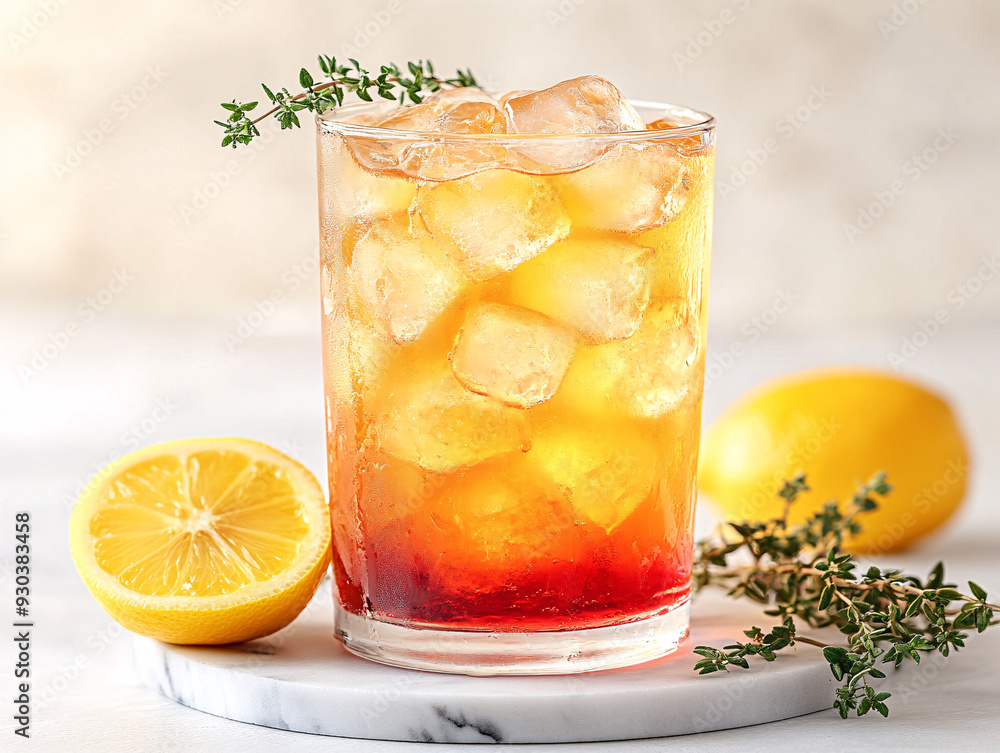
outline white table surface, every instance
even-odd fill
[[[67,546],[67,513],[78,488],[99,465],[135,445],[197,435],[243,435],[272,443],[304,461],[323,479],[323,426],[318,334],[279,318],[230,351],[222,339],[234,322],[165,324],[152,320],[135,320],[110,312],[95,319],[39,374],[24,381],[17,368],[71,317],[71,311],[0,309],[0,526],[0,626],[12,623],[13,514],[30,509],[33,523],[33,709],[30,741],[14,737],[9,701],[0,710],[1,750],[90,751],[272,750],[293,751],[453,751],[459,746],[374,742],[309,736],[240,724],[181,707],[136,684],[131,668],[130,640],[87,594],[72,565]],[[675,738],[612,743],[544,746],[545,753],[567,750],[652,751],[834,751],[992,750],[1000,748],[1000,630],[972,638],[967,649],[946,661],[929,659],[905,685],[894,687],[889,720],[870,716],[842,722],[832,710],[756,727]],[[994,601],[1000,596],[1000,493],[1000,385],[1000,338],[994,325],[954,325],[934,339],[907,365],[906,371],[946,390],[961,416],[974,450],[971,493],[959,515],[941,534],[910,552],[881,560],[923,572],[941,558],[956,581],[973,578],[989,590]],[[734,397],[766,377],[806,367],[839,363],[886,364],[885,355],[912,326],[897,330],[783,336],[778,327],[761,339],[707,388],[705,417],[710,420]],[[13,698],[13,650],[7,627],[0,631],[0,699]],[[719,352],[739,333],[715,333],[709,352]],[[698,526],[707,527],[711,515],[703,513]]]

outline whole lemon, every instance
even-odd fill
[[[780,516],[784,503],[776,494],[783,480],[805,470],[811,491],[802,495],[792,508],[789,520],[799,522],[831,499],[848,502],[859,481],[867,481],[876,471],[885,470],[894,489],[880,504],[879,509],[858,518],[864,530],[845,544],[854,552],[879,553],[904,549],[920,537],[938,528],[954,513],[964,496],[969,465],[968,449],[953,411],[941,397],[910,381],[877,371],[824,369],[775,379],[745,394],[708,429],[701,447],[699,486],[730,520],[764,520]]]

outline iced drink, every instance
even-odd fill
[[[318,121],[325,388],[338,631],[348,649],[378,661],[420,668],[484,674],[581,671],[642,661],[672,651],[686,635],[705,346],[705,312],[712,210],[713,121],[704,114],[673,106],[628,103],[610,83],[590,75],[543,90],[496,98],[478,89],[445,90],[406,108],[348,107]]]

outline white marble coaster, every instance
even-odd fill
[[[139,674],[147,684],[177,702],[214,715],[265,726],[316,734],[383,740],[478,743],[540,743],[600,741],[678,735],[768,722],[831,708],[836,684],[818,648],[802,644],[781,654],[775,663],[754,662],[751,670],[699,676],[691,669],[698,657],[691,653],[694,646],[704,644],[720,647],[742,637],[742,630],[754,624],[767,628],[773,621],[753,607],[713,594],[703,594],[694,603],[691,635],[679,651],[667,658],[630,668],[575,675],[483,678],[404,670],[369,662],[347,653],[333,636],[330,588],[324,588],[303,615],[285,630],[267,638],[245,644],[215,648],[175,646],[136,636],[133,651]]]

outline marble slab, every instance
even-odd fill
[[[630,668],[573,675],[524,677],[473,677],[406,670],[373,663],[348,654],[333,636],[331,596],[325,588],[298,620],[284,630],[265,639],[227,647],[181,647],[135,636],[133,659],[143,682],[184,706],[233,720],[306,733],[381,740],[470,743],[544,743],[602,741],[678,735],[757,724],[831,708],[836,684],[818,648],[799,644],[772,663],[756,662],[750,670],[699,676],[692,670],[694,645],[722,646],[740,637],[751,624],[766,626],[772,620],[753,607],[713,594],[704,594],[694,602],[691,636],[676,653],[663,659]]]

